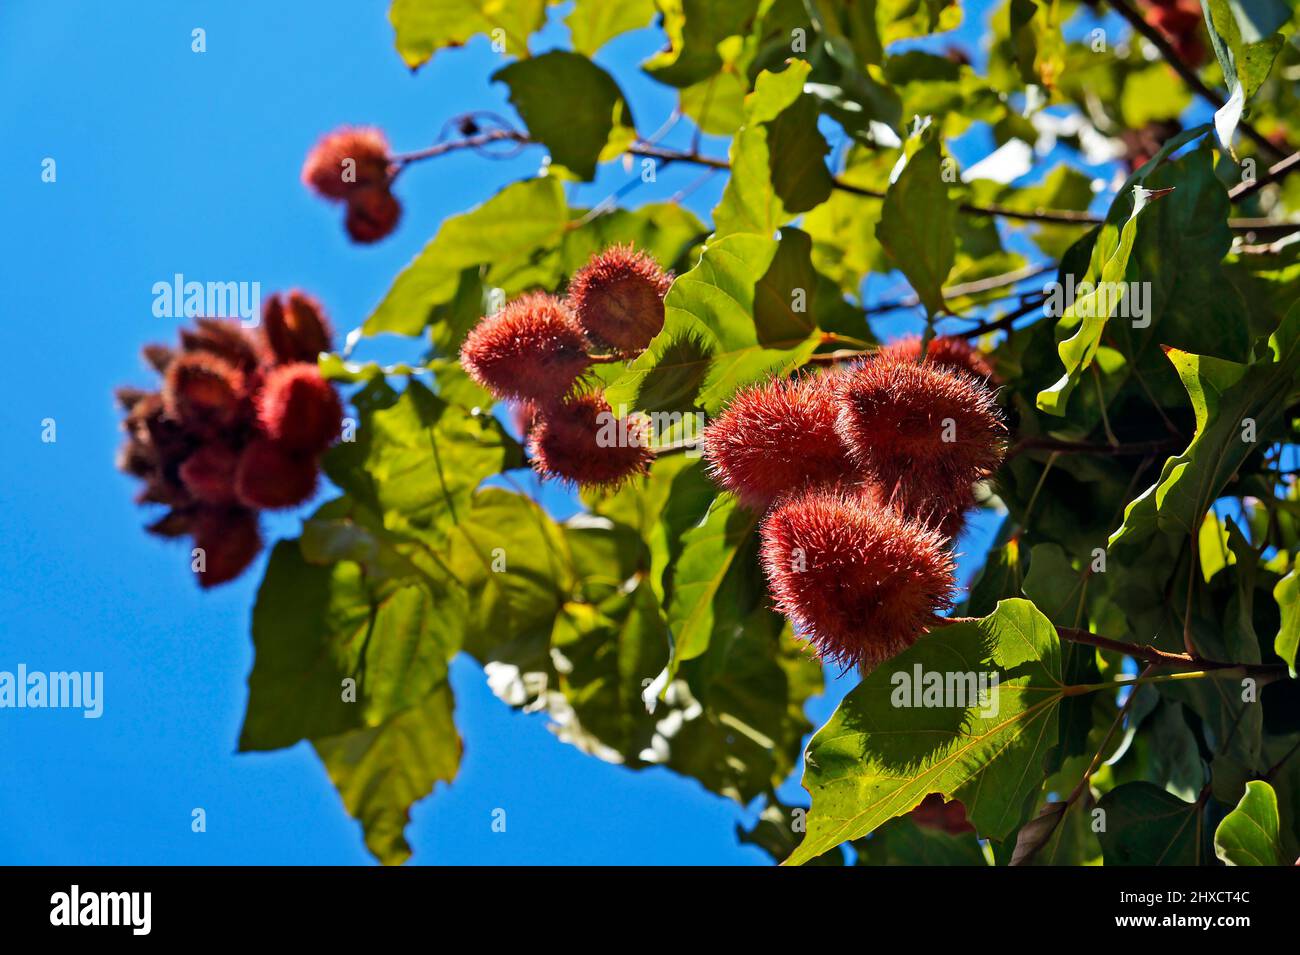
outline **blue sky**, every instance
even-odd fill
[[[98,721],[67,710],[0,710],[0,863],[365,863],[370,857],[314,754],[305,744],[272,754],[235,755],[252,657],[248,618],[263,561],[234,584],[202,594],[191,579],[185,547],[144,535],[145,514],[131,503],[135,485],[112,469],[120,432],[110,393],[118,383],[151,383],[137,355],[144,342],[175,339],[177,321],[153,317],[151,288],[179,272],[199,281],[260,281],[265,291],[299,286],[319,295],[341,330],[357,326],[442,220],[538,169],[540,150],[500,163],[461,153],[409,171],[399,185],[405,220],[390,240],[365,249],[346,242],[337,211],[308,195],[297,182],[303,155],[321,133],[343,123],[379,124],[400,151],[427,145],[449,116],[475,108],[510,109],[488,78],[501,63],[482,41],[440,54],[415,76],[396,57],[383,5],[285,0],[273,4],[7,1],[0,9],[0,124],[8,228],[3,287],[9,350],[0,542],[0,669],[104,671],[106,711]],[[419,863],[767,863],[765,854],[736,844],[733,825],[754,815],[661,769],[634,773],[582,755],[552,738],[541,717],[513,713],[492,697],[478,668],[461,659],[451,671],[466,754],[458,781],[417,806],[408,833]],[[663,42],[653,30],[615,40],[597,58],[622,81],[643,134],[660,126],[674,98],[634,68]],[[671,167],[630,202],[664,198],[696,181],[697,170]],[[624,182],[620,168],[575,192],[575,202],[594,203]],[[420,345],[390,341],[356,357],[417,358]],[[722,187],[719,179],[691,195],[691,206],[705,215]],[[533,41],[534,52],[564,43],[566,30],[555,25]],[[296,515],[266,524],[267,539],[295,533]],[[491,832],[491,810],[508,809],[507,833]],[[981,552],[990,529],[986,521],[963,550]],[[207,52],[191,52],[191,30],[206,30]],[[207,832],[191,832],[191,811],[206,811]],[[41,442],[42,420],[55,419],[57,441]],[[40,181],[45,158],[57,162],[57,182]],[[809,706],[816,722],[828,716],[833,698]],[[966,165],[982,155],[977,142],[957,152]],[[980,29],[976,17],[959,34],[969,45]],[[682,128],[668,142],[684,146],[690,132]]]

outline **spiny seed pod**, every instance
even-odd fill
[[[323,379],[315,364],[295,363],[278,367],[269,372],[257,397],[258,420],[264,432],[290,450],[314,454],[325,450],[339,434],[342,420],[342,406],[332,386]]]
[[[390,174],[390,150],[385,136],[378,129],[345,127],[326,134],[308,154],[301,173],[303,183],[323,197],[335,200],[345,199],[362,190],[378,186],[387,186]]]
[[[762,511],[779,495],[807,485],[847,479],[854,470],[836,427],[839,406],[832,376],[823,374],[771,380],[738,391],[722,414],[709,425],[704,434],[704,452],[711,475],[720,486],[735,493],[746,507]]]
[[[919,827],[945,832],[952,835],[974,832],[974,827],[968,822],[965,805],[959,800],[945,801],[941,793],[930,793],[910,813],[911,818]]]
[[[572,313],[564,302],[544,293],[530,293],[508,304],[497,313],[481,320],[470,332],[461,348],[461,364],[472,379],[498,397],[518,401],[553,402],[567,395],[576,380],[591,364],[586,352],[587,342]]]
[[[179,477],[185,487],[196,500],[211,504],[228,504],[235,500],[235,472],[239,457],[237,453],[222,443],[213,442],[200,447],[179,466]]]
[[[274,294],[263,307],[262,328],[269,358],[274,365],[298,362],[316,362],[320,353],[329,351],[332,346],[332,330],[320,304],[314,297],[293,289],[283,298]]]
[[[235,475],[235,490],[239,501],[250,507],[276,509],[292,507],[311,497],[315,490],[317,478],[317,462],[312,455],[295,452],[272,440],[258,438],[249,443],[241,453]]]
[[[545,477],[555,477],[586,488],[614,489],[631,477],[648,473],[655,456],[648,446],[644,423],[638,420],[616,417],[600,394],[589,393],[576,396],[559,405],[551,405],[538,414],[532,433],[534,468]]]
[[[632,354],[643,350],[662,328],[664,321],[664,300],[673,279],[648,255],[629,246],[615,246],[597,255],[572,277],[567,298],[583,330],[594,343],[622,354]]]
[[[879,354],[837,377],[839,407],[836,428],[856,463],[889,499],[902,502],[903,506],[939,514],[967,501],[971,485],[991,474],[1000,464],[1004,453],[1006,429],[992,391],[970,375],[930,362],[917,363]]]
[[[967,340],[959,336],[936,336],[930,340],[926,350],[927,361],[969,373],[982,380],[994,380],[994,372],[983,354],[971,346]],[[906,336],[882,347],[879,354],[913,362],[920,361],[921,336]]]
[[[146,527],[147,532],[163,538],[175,538],[187,535],[192,532],[195,518],[195,510],[191,508],[170,510],[161,518]]]
[[[204,352],[223,359],[242,372],[249,372],[256,368],[259,362],[258,348],[255,339],[233,319],[197,318],[195,328],[182,330],[179,334],[184,352]]]
[[[376,242],[384,238],[394,230],[401,216],[401,204],[386,186],[377,186],[358,191],[349,197],[345,219],[345,228],[351,238],[357,243],[368,244]]]
[[[142,357],[154,370],[161,374],[165,374],[175,354],[172,349],[164,345],[155,343],[144,346],[142,350]]]
[[[203,560],[195,574],[200,585],[206,589],[236,578],[250,565],[260,551],[261,543],[256,514],[248,510],[237,508],[202,508],[193,517],[193,545],[203,552]]]
[[[799,634],[825,659],[867,671],[909,647],[951,603],[955,564],[940,534],[906,518],[895,509],[875,504],[869,495],[832,488],[812,488],[776,504],[761,527],[761,557],[777,610],[790,618]]]
[[[246,416],[247,408],[245,375],[226,360],[206,351],[195,351],[181,356],[168,367],[162,394],[167,414],[191,427],[202,428],[229,429]]]

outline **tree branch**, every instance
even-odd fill
[[[1235,202],[1239,201],[1251,195],[1268,184],[1284,177],[1293,169],[1300,165],[1300,151],[1297,151],[1271,166],[1264,174],[1249,182],[1240,183],[1229,191],[1229,199]]]

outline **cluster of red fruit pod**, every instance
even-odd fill
[[[167,505],[169,512],[148,528],[163,538],[190,535],[203,556],[194,563],[199,584],[207,588],[234,579],[253,561],[261,547],[257,511],[291,507],[311,497],[316,488],[320,454],[340,435],[343,408],[334,387],[322,378],[315,364],[318,354],[331,348],[331,330],[317,301],[296,291],[266,301],[259,331],[246,330],[234,319],[198,318],[195,327],[182,330],[178,349],[155,343],[144,348],[144,358],[163,378],[161,391],[122,387],[116,395],[126,414],[123,427],[127,437],[118,457],[119,469],[144,481],[138,503]]]
[[[367,244],[376,242],[393,232],[401,215],[401,205],[390,189],[396,169],[387,140],[381,131],[371,128],[344,127],[325,135],[308,154],[301,173],[302,182],[325,199],[345,203],[345,229],[354,241]]]
[[[766,513],[761,529],[761,557],[777,609],[788,617],[823,658],[868,670],[912,645],[950,605],[955,572],[951,546],[975,502],[974,485],[992,474],[1004,456],[1006,428],[991,385],[991,370],[983,357],[961,338],[935,338],[922,359],[920,339],[906,339],[883,348],[853,367],[767,382],[741,390],[704,432],[705,454],[713,478],[745,506]]]
[[[664,299],[673,279],[649,255],[627,246],[616,246],[596,255],[572,277],[565,299],[537,291],[522,296],[481,321],[470,331],[461,349],[460,362],[471,378],[498,398],[514,402],[535,470],[544,475],[584,487],[611,489],[647,471],[654,458],[643,421],[633,418],[616,418],[602,394],[583,380],[600,350],[605,360],[621,360],[641,352],[664,326]]]

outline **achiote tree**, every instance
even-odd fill
[[[401,154],[374,128],[328,131],[305,159],[302,184],[341,208],[347,233],[360,244],[431,226],[402,217],[400,186],[451,151],[535,150],[542,170],[444,222],[356,331],[339,341],[319,303],[301,291],[271,298],[256,332],[208,317],[145,356],[162,377],[159,391],[123,390],[128,434],[121,465],[144,480],[142,501],[167,507],[151,531],[192,538],[196,575],[204,587],[238,576],[259,552],[258,510],[296,506],[313,494],[319,467],[337,492],[272,549],[251,620],[256,656],[240,749],[269,751],[310,739],[378,859],[404,861],[409,806],[456,776],[462,748],[447,680],[449,660],[464,652],[481,664],[502,704],[547,713],[564,742],[631,769],[662,765],[762,814],[742,838],[793,864],[1285,864],[1300,856],[1300,589],[1295,437],[1300,424],[1300,199],[1287,117],[1295,114],[1295,13],[1279,0],[1128,1],[1012,0],[991,10],[897,0],[576,0],[566,12],[571,49],[538,50],[549,4],[393,0],[397,52],[412,69],[468,41],[492,43],[517,121],[480,113],[453,118],[435,144]],[[666,167],[692,166],[723,185],[706,222],[678,199],[623,208]],[[675,120],[654,134],[623,90],[636,69],[677,92]],[[618,34],[653,26],[663,31],[663,51],[622,69],[597,52]],[[514,480],[526,468],[578,494],[582,513],[558,521]],[[621,161],[629,179],[606,203],[574,208],[565,189]],[[410,338],[409,363],[389,366],[352,360],[363,340],[386,332]],[[970,586],[957,586],[971,518],[998,529]],[[831,679],[856,684],[824,726],[812,727],[804,706]],[[987,48],[972,55],[942,37],[969,16],[988,16]],[[787,805],[776,794],[801,760],[811,808]],[[915,334],[883,334],[885,317],[911,313]],[[911,287],[895,299],[874,293],[883,275]]]

